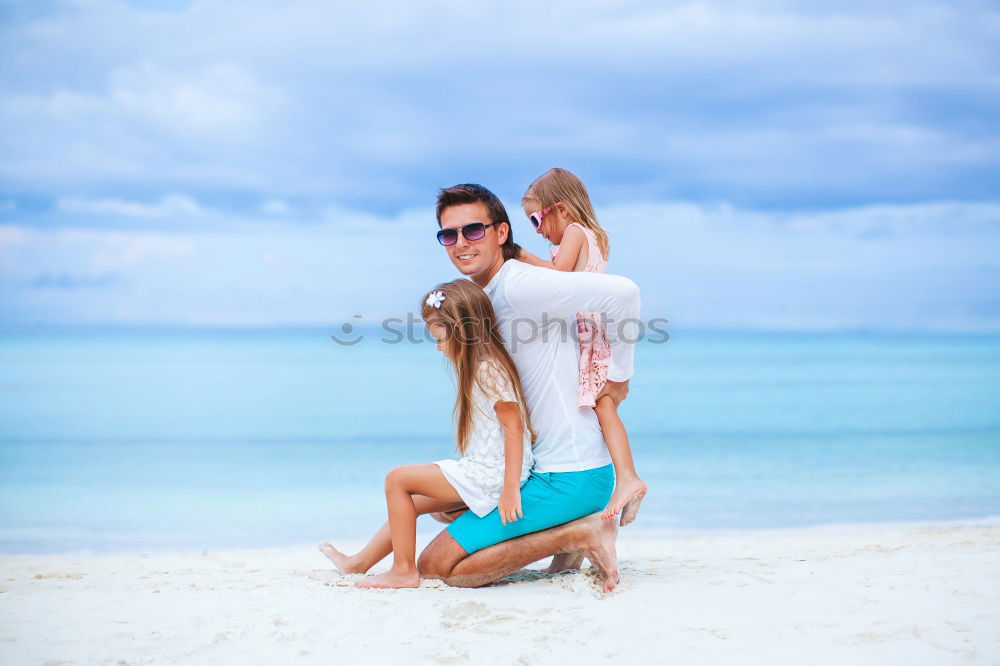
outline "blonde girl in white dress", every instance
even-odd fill
[[[354,555],[345,555],[327,542],[318,547],[343,573],[364,573],[392,551],[394,560],[390,571],[358,581],[358,587],[418,587],[420,578],[415,563],[415,518],[421,514],[456,511],[466,507],[480,517],[498,509],[503,524],[522,518],[520,488],[527,479],[532,465],[531,447],[534,437],[516,368],[500,337],[493,306],[484,291],[469,280],[461,279],[439,285],[422,299],[421,312],[425,325],[455,369],[458,391],[454,405],[459,459],[392,468],[386,475],[385,490],[389,519],[362,550]]]

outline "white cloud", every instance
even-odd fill
[[[693,2],[683,3],[513,2],[498,6],[434,2],[413,6],[304,1],[293,3],[201,1],[178,13],[149,12],[111,1],[94,0],[32,18],[16,17],[6,30],[8,58],[1,62],[0,121],[8,130],[0,140],[0,180],[19,193],[112,197],[125,190],[151,197],[170,191],[284,198],[321,197],[380,210],[412,207],[434,186],[473,178],[511,194],[553,162],[580,169],[616,199],[674,197],[790,204],[983,197],[990,189],[1000,147],[996,125],[988,122],[997,93],[996,8],[977,2],[849,4]],[[545,33],[541,49],[538,26],[557,26]]]
[[[128,217],[149,218],[162,218],[177,215],[195,215],[205,212],[196,200],[190,197],[176,194],[165,196],[156,203],[150,204],[116,198],[82,199],[78,198],[61,198],[57,200],[57,208],[68,213],[82,213],[98,215],[115,215]]]
[[[1000,205],[947,202],[820,211],[777,212],[678,202],[624,205],[598,209],[612,240],[611,270],[631,276],[642,287],[644,315],[669,317],[675,326],[805,328],[851,327],[1000,330],[1000,261],[994,252],[1000,238]],[[434,240],[433,210],[421,208],[385,218],[339,208],[327,221],[297,226],[233,221],[226,230],[163,232],[77,229],[32,229],[12,225],[0,226],[0,306],[6,322],[249,324],[333,323],[360,314],[367,322],[412,311],[422,290],[458,275]],[[538,255],[546,249],[519,214],[513,216],[515,238]],[[79,284],[87,289],[59,289]]]
[[[375,316],[413,307],[403,287],[430,284],[454,274],[431,238],[436,187],[478,180],[515,202],[529,181],[553,164],[570,168],[584,178],[613,237],[613,266],[641,281],[646,307],[689,325],[990,327],[997,322],[996,203],[995,173],[1000,166],[996,32],[998,9],[980,2],[796,3],[767,1],[508,3],[497,5],[439,2],[396,6],[304,0],[291,3],[198,1],[171,12],[147,11],[113,0],[88,0],[9,14],[0,69],[0,211],[12,224],[0,227],[0,310],[9,320],[244,322],[323,321],[361,311]]]
[[[187,73],[146,61],[133,65],[119,68],[112,72],[108,100],[109,106],[137,119],[166,128],[175,135],[202,138],[208,135],[234,135],[242,139],[248,138],[247,133],[258,127],[268,107],[271,94],[240,67],[229,63],[210,63]]]
[[[260,211],[266,215],[279,216],[286,216],[291,212],[291,208],[285,201],[278,199],[269,199],[260,205]]]

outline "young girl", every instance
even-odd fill
[[[609,250],[608,237],[596,218],[585,186],[575,175],[563,169],[553,167],[531,184],[522,199],[522,207],[537,231],[553,244],[551,261],[543,260],[522,249],[519,259],[527,263],[563,271],[581,271],[606,273]],[[597,397],[606,383],[610,356],[610,347],[600,323],[599,313],[577,313],[577,319],[580,355],[578,400],[581,408],[594,408],[613,462],[616,476],[616,487],[602,517],[609,520],[621,513],[620,525],[624,526],[634,521],[648,487],[636,473],[625,428],[617,413],[616,405],[610,396]]]
[[[522,518],[520,490],[533,464],[531,448],[534,438],[515,365],[502,342],[492,304],[482,289],[466,279],[441,284],[424,297],[420,315],[440,350],[450,361],[457,376],[457,394],[453,410],[457,426],[457,446],[461,459],[392,468],[385,477],[385,490],[389,519],[361,551],[350,557],[326,542],[318,548],[344,573],[364,573],[392,551],[394,560],[390,571],[359,581],[356,586],[387,588],[417,587],[420,581],[415,562],[416,515],[452,511],[466,507],[480,517],[498,508],[503,525]]]

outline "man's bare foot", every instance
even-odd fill
[[[601,515],[602,519],[609,520],[622,513],[620,525],[625,526],[634,521],[639,509],[640,504],[648,489],[648,485],[636,477],[636,479],[624,480],[617,484],[608,505]]]
[[[339,551],[328,542],[325,542],[318,546],[318,550],[326,556],[335,566],[341,575],[348,574],[366,573],[367,569],[364,565],[357,561],[354,556],[349,556]]]
[[[562,553],[554,556],[549,566],[545,570],[546,573],[554,575],[566,571],[574,571],[580,569],[585,555],[581,553]]]
[[[373,576],[367,577],[355,583],[355,586],[361,588],[415,588],[420,586],[420,578],[416,567],[407,571],[399,571],[393,568],[386,572]]]
[[[618,583],[619,578],[617,566],[616,541],[618,526],[615,521],[603,520],[600,514],[593,514],[579,520],[581,532],[580,540],[574,550],[581,552],[599,569],[603,583],[603,592],[611,592]]]

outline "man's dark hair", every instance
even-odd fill
[[[506,209],[497,196],[484,186],[477,184],[460,184],[451,187],[442,189],[439,193],[436,208],[436,216],[440,228],[442,211],[451,206],[478,202],[482,202],[486,207],[490,218],[489,222],[498,224],[505,223],[508,227],[508,234],[506,242],[501,245],[504,260],[517,259],[522,248],[513,241],[513,232]]]

